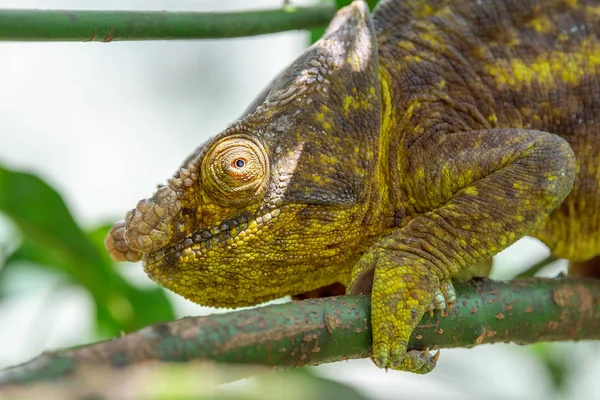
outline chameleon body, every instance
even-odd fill
[[[450,278],[474,264],[481,264],[528,233],[544,241],[557,256],[584,263],[600,254],[599,169],[597,149],[600,119],[600,2],[585,0],[393,0],[381,2],[371,16],[365,3],[358,1],[338,12],[322,39],[309,48],[264,91],[244,117],[196,151],[186,161],[181,170],[150,198],[141,201],[110,233],[105,244],[116,260],[143,260],[145,271],[154,281],[199,304],[228,307],[247,306],[285,295],[304,293],[339,281],[350,293],[371,292],[374,360],[378,366],[424,373],[432,369],[437,359],[426,352],[405,352],[411,332],[426,311],[446,309],[456,299]]]

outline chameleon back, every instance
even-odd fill
[[[452,1],[382,1],[373,16],[379,42],[380,64],[390,76],[394,87],[394,103],[401,105],[396,110],[420,107],[422,114],[443,116],[445,123],[457,129],[468,130],[506,128],[532,129],[554,133],[566,139],[574,150],[577,160],[577,174],[572,193],[533,234],[547,244],[557,256],[573,260],[585,260],[600,253],[600,175],[598,147],[600,136],[600,6],[598,1],[533,0],[475,1],[460,0]],[[414,132],[405,129],[397,132],[393,147],[407,147],[416,139]],[[424,134],[432,134],[432,130],[424,126]],[[399,122],[407,116],[397,115]],[[436,123],[430,117],[429,126]]]

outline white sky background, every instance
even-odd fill
[[[16,169],[31,171],[41,176],[61,193],[78,221],[85,227],[118,219],[140,199],[151,195],[157,184],[168,178],[195,147],[225,128],[236,119],[252,99],[274,76],[303,50],[308,40],[306,32],[290,32],[253,38],[201,41],[82,43],[0,43],[0,163]],[[425,377],[379,370],[367,360],[318,367],[323,374],[355,386],[375,398],[430,398],[435,395],[445,398],[552,398],[551,386],[541,364],[522,348],[495,345],[468,350],[444,350],[436,371]],[[0,367],[24,361],[45,349],[83,343],[91,340],[92,305],[84,292],[76,288],[57,289],[57,280],[36,271],[25,269],[10,282],[16,295],[0,304]],[[282,1],[234,0],[222,1],[146,0],[46,1],[0,0],[0,8],[127,9],[152,10],[229,10],[279,6]],[[596,378],[600,373],[596,345],[563,346],[557,347],[557,354],[567,362],[585,365],[574,381],[572,395],[585,396],[600,388]],[[502,255],[501,263],[522,268],[544,256],[544,247],[532,240]],[[172,294],[179,315],[197,315],[209,311]],[[153,285],[143,274],[139,265],[125,264],[123,269],[128,277],[144,284]],[[0,223],[0,240],[7,234]]]

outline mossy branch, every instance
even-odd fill
[[[179,362],[206,360],[224,363],[255,364],[284,368],[325,363],[347,359],[369,357],[371,349],[370,300],[365,296],[343,296],[274,305],[203,317],[190,317],[172,322],[155,325],[115,339],[70,349],[46,353],[26,363],[0,371],[0,386],[52,378],[73,379],[78,369],[88,365],[108,367],[118,373],[125,367],[148,361]],[[508,342],[527,344],[543,341],[555,341],[600,339],[600,280],[529,278],[509,281],[478,280],[456,286],[459,296],[456,306],[443,318],[438,312],[432,317],[427,314],[413,334],[409,345],[410,349],[468,347],[487,343]]]
[[[0,41],[99,41],[103,42],[118,41],[152,40],[203,39],[228,38],[259,35],[291,30],[308,29],[327,25],[336,11],[334,4],[320,4],[309,7],[295,7],[287,6],[280,9],[221,13],[213,12],[122,11],[30,10],[0,10]]]

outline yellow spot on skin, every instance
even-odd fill
[[[417,63],[421,61],[422,60],[420,56],[414,55],[407,55],[403,58],[408,62],[413,62]]]
[[[580,48],[570,52],[553,51],[541,54],[532,63],[526,63],[520,59],[500,59],[494,64],[487,67],[488,71],[500,87],[509,86],[517,87],[528,86],[535,82],[545,87],[552,87],[557,80],[567,83],[578,84],[581,79],[588,74],[593,74],[600,65],[600,44],[585,40],[581,43]]]
[[[350,107],[353,102],[354,98],[352,96],[346,95],[344,99],[344,110],[346,113],[348,112]]]
[[[326,132],[330,132],[333,126],[334,126],[332,122],[334,117],[331,113],[330,111],[331,111],[326,105],[322,105],[321,108],[321,112],[317,114],[316,113],[315,119],[316,121],[321,123],[323,127],[323,128]],[[298,139],[301,140],[301,138]]]
[[[478,194],[477,188],[474,186],[469,186],[463,189],[466,194],[474,196],[477,196]]]
[[[419,100],[413,100],[409,105],[406,110],[405,115],[407,119],[410,119],[414,114],[415,110],[419,109],[421,106],[421,104]]]
[[[555,28],[554,24],[550,20],[547,15],[539,15],[526,23],[526,26],[533,29],[538,32],[543,33],[550,34],[554,33]]]
[[[586,14],[593,15],[597,16],[600,15],[600,6],[586,6],[585,9]]]
[[[433,24],[423,23],[424,26],[428,31],[420,35],[420,39],[428,43],[426,45],[436,52],[441,52],[445,51],[446,47],[446,43],[445,43],[444,39],[440,38],[437,32],[437,29]]]
[[[401,48],[408,51],[414,51],[415,49],[415,48],[414,44],[410,41],[402,40],[404,41],[399,41],[397,45]]]
[[[362,92],[360,94],[357,88],[353,88],[352,91],[353,95],[346,95],[344,98],[344,102],[343,107],[346,116],[350,111],[357,110],[369,110],[373,109],[373,101],[378,99],[374,98],[375,91],[374,87],[369,90],[369,94]]]
[[[432,6],[425,2],[423,4],[422,2],[422,7],[416,10],[415,14],[419,17],[425,17],[430,16],[434,14],[434,10]]]

